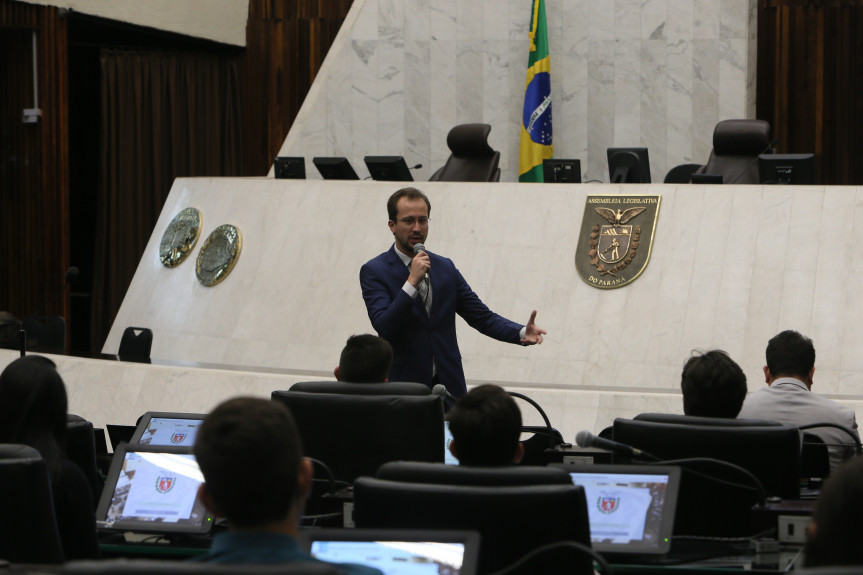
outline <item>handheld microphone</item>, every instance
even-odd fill
[[[433,386],[431,394],[442,398],[443,400],[448,402],[453,403],[457,402],[457,398],[450,393],[443,384],[437,384]]]
[[[641,450],[625,444],[606,439],[596,436],[589,431],[583,430],[576,435],[576,443],[582,447],[596,447],[624,455],[633,458],[645,458],[654,460],[658,459],[650,454]]]
[[[779,138],[774,138],[768,145],[765,149],[761,151],[755,159],[749,163],[743,171],[738,174],[738,176],[729,184],[735,184],[743,175],[749,171],[754,164],[758,162],[760,155],[767,153],[770,150],[779,142]]]
[[[67,286],[76,281],[80,273],[79,268],[75,266],[71,266],[66,272],[64,278],[64,284],[54,297],[47,301],[39,308],[35,311],[29,314],[22,323],[19,332],[19,349],[21,358],[26,355],[26,345],[27,339],[25,327],[27,321],[44,310],[50,304],[60,297],[65,291]]]
[[[426,247],[422,243],[418,243],[413,246],[413,248],[414,254],[418,254],[418,253],[426,251]],[[429,278],[429,274],[430,273],[426,272],[425,277],[427,279]]]

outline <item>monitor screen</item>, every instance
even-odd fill
[[[205,414],[162,412],[148,412],[143,415],[139,424],[129,443],[134,444],[193,447],[198,428],[205,418]]]
[[[581,173],[580,160],[576,159],[543,159],[543,175],[545,183],[582,183]]]
[[[377,181],[414,181],[411,172],[402,156],[365,156],[364,161],[372,178]]]
[[[343,157],[315,157],[312,161],[324,179],[343,180],[359,180],[359,178],[347,159]]]
[[[275,157],[274,162],[274,167],[275,179],[306,179],[305,164],[304,157]]]
[[[316,558],[327,562],[360,564],[378,569],[385,575],[471,575],[475,573],[479,544],[479,536],[476,532],[357,529],[322,529],[302,531],[300,535],[301,546]]]
[[[778,184],[811,185],[816,184],[815,154],[763,154],[759,156],[759,176],[761,184]]]
[[[444,420],[444,463],[451,465],[459,465],[458,459],[451,453],[450,448],[450,444],[453,438],[452,434],[449,428],[449,421]]]
[[[194,456],[187,448],[122,444],[115,453],[96,513],[97,528],[162,533],[184,533],[195,534],[208,532],[214,519],[197,497],[198,487],[204,480]]]
[[[588,510],[592,547],[602,553],[664,553],[669,551],[679,485],[680,471],[679,467],[628,465],[555,465],[569,472],[574,484],[584,488]]]
[[[610,178],[611,183],[651,183],[650,167],[647,147],[631,147],[629,148],[607,148],[607,154]]]

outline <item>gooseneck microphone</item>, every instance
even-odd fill
[[[751,169],[753,165],[759,161],[760,155],[765,154],[775,146],[779,142],[779,138],[774,138],[767,146],[764,150],[763,150],[744,168],[730,184],[734,184],[745,174]]]
[[[419,169],[423,167],[423,164],[419,163],[415,164],[417,165],[411,166],[408,168],[412,170],[416,169]]]
[[[438,383],[434,385],[431,392],[432,394],[442,398],[443,400],[453,404],[459,400],[449,392],[443,384]]]
[[[656,461],[656,457],[648,453],[634,447],[621,443],[599,437],[586,430],[582,430],[576,436],[576,443],[582,447],[594,447],[603,449],[624,455],[633,458],[644,458]]]
[[[555,446],[555,432],[547,415],[538,403],[530,398],[520,393],[508,391],[507,392],[510,396],[522,399],[532,405],[540,414],[545,424],[548,438],[548,448],[552,450]]]
[[[55,296],[47,301],[39,308],[35,311],[29,314],[22,323],[19,332],[19,349],[21,358],[26,355],[26,348],[27,338],[25,326],[27,321],[44,310],[49,305],[58,299],[65,291],[67,286],[76,281],[80,273],[79,268],[75,266],[71,266],[66,272],[64,278],[64,283],[61,289],[57,292]]]

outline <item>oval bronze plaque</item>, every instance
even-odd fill
[[[196,272],[199,282],[208,287],[214,286],[223,280],[229,275],[237,261],[242,247],[242,238],[238,229],[231,224],[225,224],[216,228],[205,241],[197,257]]]
[[[171,268],[176,267],[186,259],[196,244],[200,234],[201,224],[201,214],[196,208],[188,207],[177,214],[169,224],[162,237],[159,249],[159,257],[164,266]]]

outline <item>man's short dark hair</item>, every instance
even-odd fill
[[[287,518],[296,497],[298,473],[302,454],[301,442],[293,418],[284,405],[263,398],[239,397],[220,404],[206,417],[197,434],[194,452],[204,477],[206,487],[216,506],[237,527],[252,527]]]
[[[766,350],[766,362],[772,378],[787,376],[806,379],[814,367],[815,361],[815,349],[811,339],[793,330],[785,330],[769,340]]]
[[[805,567],[815,567],[834,565],[863,565],[863,547],[860,542],[863,531],[861,527],[860,518],[863,513],[863,458],[856,457],[840,465],[826,481],[817,502],[813,518],[814,529],[807,541],[805,552]]]
[[[512,397],[501,387],[489,383],[472,389],[458,400],[448,413],[449,426],[460,464],[472,466],[505,466],[513,463],[518,447],[522,424],[521,412]]]
[[[378,383],[386,381],[393,361],[393,351],[391,346],[385,339],[370,334],[352,335],[347,341],[340,355],[339,368],[339,379],[346,382],[359,383]]]
[[[727,418],[736,418],[742,407],[747,391],[746,377],[739,365],[730,358],[727,353],[721,350],[712,350],[704,353],[695,352],[684,364],[681,379],[685,414],[693,416]]]
[[[391,195],[387,203],[387,208],[389,220],[396,221],[398,213],[397,208],[398,201],[403,198],[412,199],[416,199],[420,198],[424,200],[428,209],[428,215],[430,216],[431,209],[430,202],[427,196],[417,188],[407,187],[398,190]]]

